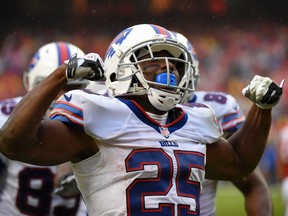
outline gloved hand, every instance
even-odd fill
[[[90,53],[82,57],[77,57],[77,54],[74,54],[70,59],[65,61],[66,66],[67,64],[66,75],[68,82],[80,79],[82,78],[94,81],[104,78],[105,68],[103,61],[99,55],[95,53]]]
[[[74,176],[71,172],[71,174],[65,175],[62,177],[57,185],[54,190],[54,194],[56,194],[62,197],[71,197],[79,195],[80,193],[79,189],[78,189],[76,181]]]
[[[263,77],[256,75],[255,75],[252,81],[242,90],[242,94],[256,104],[259,108],[264,109],[270,109],[276,105],[279,101],[282,94],[282,87],[284,83],[284,78],[282,81],[280,85],[281,86],[279,86],[272,81],[269,77]]]

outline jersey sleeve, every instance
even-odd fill
[[[194,137],[196,142],[202,143],[209,144],[216,142],[222,137],[223,133],[222,127],[219,123],[218,119],[216,118],[214,110],[208,105],[207,104],[195,103],[190,103],[185,105],[184,110],[185,108],[185,112],[189,113],[189,121],[188,121],[190,125],[189,130],[189,132],[184,132],[187,133],[192,134],[192,137]],[[185,136],[184,133],[183,136]]]
[[[55,101],[52,112],[51,113],[49,117],[50,120],[58,120],[66,124],[72,125],[84,130],[83,105],[83,101],[81,95],[81,91],[79,90],[74,90],[64,94],[59,98]]]
[[[205,118],[202,122],[200,130],[200,134],[201,133],[204,140],[207,144],[210,144],[218,141],[223,135],[223,129],[219,123],[214,111],[211,107],[208,106],[209,108],[202,111],[202,112],[205,111]]]

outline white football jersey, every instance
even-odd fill
[[[36,166],[8,159],[0,153],[0,215],[12,216],[31,215],[56,215],[62,216],[65,215],[75,215],[82,216],[86,215],[86,208],[80,196],[64,199],[57,195],[53,195],[54,183],[54,177],[57,167],[55,166],[48,167]],[[19,97],[0,101],[0,128],[4,124],[13,109],[22,97]]]
[[[168,113],[167,125],[161,125],[146,114],[142,108],[132,101],[118,98],[112,98],[89,93],[82,90],[74,90],[65,94],[58,99],[50,116],[51,120],[59,120],[67,124],[73,125],[84,131],[89,135],[94,138],[99,150],[95,155],[72,165],[73,171],[84,200],[87,206],[88,215],[106,216],[135,215],[151,215],[158,214],[167,216],[172,215],[199,215],[199,195],[205,172],[205,165],[206,145],[218,141],[222,135],[222,130],[217,121],[212,109],[202,104],[190,104],[190,107],[179,105]]]
[[[191,103],[203,103],[209,105],[213,109],[218,120],[222,127],[223,131],[228,131],[226,132],[232,133],[238,130],[241,126],[245,120],[245,116],[241,110],[239,105],[234,97],[230,95],[221,92],[217,92],[195,91],[192,100],[188,101]],[[216,204],[215,202],[217,186],[217,181],[205,179],[203,183],[203,188],[200,194],[200,210],[201,216],[211,216],[216,215]]]

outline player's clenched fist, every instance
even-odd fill
[[[69,60],[65,61],[66,66],[67,64],[66,75],[68,82],[76,80],[83,78],[94,81],[104,78],[105,68],[104,64],[101,58],[98,54],[94,53],[90,53],[82,57],[77,57],[77,54],[73,55]]]
[[[242,94],[248,98],[258,106],[259,108],[264,109],[270,109],[276,105],[279,101],[282,94],[282,87],[284,83],[284,79],[279,86],[272,81],[269,77],[262,77],[258,75],[255,75],[252,81],[242,90]]]

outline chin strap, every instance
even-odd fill
[[[133,94],[134,95],[142,95],[147,94],[150,102],[156,109],[163,111],[167,111],[175,107],[182,100],[183,94],[181,93],[170,93],[166,91],[160,90],[150,87],[148,83],[147,82],[143,80],[142,76],[138,73],[139,74],[135,74],[141,86],[139,88],[138,83],[135,83],[129,90],[129,95]],[[167,77],[168,79],[167,73],[162,73],[158,75],[157,76],[155,82],[158,78],[158,83],[167,84]],[[171,86],[176,85],[177,81],[176,77],[174,74],[170,74],[169,83]]]
[[[179,103],[182,98],[181,95],[169,93],[164,91],[152,88],[149,88],[147,91],[148,98],[151,104],[156,108],[162,111],[167,111],[173,108]]]

